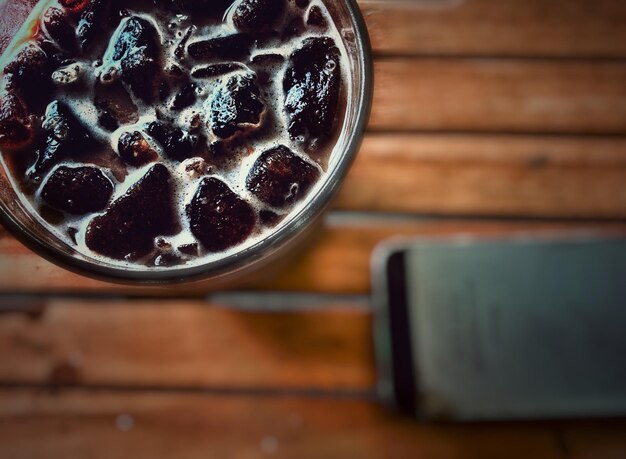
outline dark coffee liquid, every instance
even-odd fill
[[[62,0],[45,3],[36,31],[25,32],[21,43],[5,61],[0,119],[0,147],[15,181],[43,222],[86,255],[118,262],[165,266],[204,262],[244,248],[274,231],[296,211],[325,179],[330,156],[340,131],[349,89],[341,38],[321,0],[173,0],[151,1]]]

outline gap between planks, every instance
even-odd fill
[[[372,308],[371,299],[369,295],[302,292],[242,291],[233,290],[213,293],[209,293],[203,298],[196,299],[197,305],[227,310],[247,312],[265,312],[272,313],[305,311],[345,310],[371,312]],[[83,307],[100,307],[114,301],[140,302],[150,300],[153,306],[171,306],[172,299],[168,297],[159,297],[125,296],[117,294],[104,292],[100,293],[84,292],[8,292],[0,292],[0,314],[15,313],[21,313],[30,316],[37,316],[49,301],[58,301],[77,302]]]

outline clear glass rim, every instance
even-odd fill
[[[355,34],[356,58],[360,74],[358,91],[353,93],[356,110],[354,128],[346,134],[345,146],[340,158],[332,171],[332,178],[324,182],[310,202],[291,217],[289,222],[255,244],[233,254],[217,260],[192,266],[171,267],[166,270],[159,270],[152,268],[139,269],[100,264],[84,259],[80,259],[49,244],[33,231],[21,224],[14,216],[5,202],[0,201],[0,222],[13,236],[33,251],[49,261],[69,271],[100,280],[125,284],[143,285],[148,284],[170,284],[199,281],[210,278],[217,278],[240,271],[266,258],[270,248],[284,246],[307,228],[325,209],[340,187],[359,149],[368,122],[373,96],[373,69],[370,40],[365,22],[356,0],[343,0]]]

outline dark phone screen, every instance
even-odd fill
[[[420,242],[393,254],[388,261],[389,312],[395,397],[400,405],[427,418],[470,420],[613,416],[626,414],[626,249],[626,241],[614,240],[563,241],[551,240],[518,240],[482,242]]]

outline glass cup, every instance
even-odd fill
[[[344,123],[331,156],[332,160],[321,184],[306,199],[306,204],[297,211],[289,214],[286,221],[275,230],[257,242],[230,255],[198,265],[161,268],[142,266],[121,266],[85,255],[61,239],[43,225],[30,212],[20,191],[13,187],[4,161],[0,161],[0,219],[5,228],[29,248],[48,260],[70,271],[101,280],[138,285],[202,281],[210,287],[242,282],[261,269],[277,262],[302,242],[320,220],[333,197],[338,191],[348,170],[358,151],[369,116],[373,89],[373,74],[370,43],[366,27],[356,0],[324,2],[336,25],[348,55],[348,77],[352,86],[351,95],[346,102]],[[31,22],[39,16],[48,2],[44,0],[37,5],[23,27],[28,27]]]

